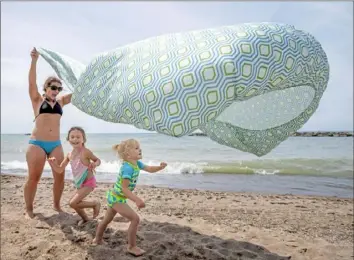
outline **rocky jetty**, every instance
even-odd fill
[[[353,132],[348,132],[344,131],[338,132],[331,132],[318,131],[314,132],[296,132],[291,135],[291,136],[310,137],[351,137],[353,136]],[[200,132],[196,132],[189,135],[190,136],[206,136],[204,133]]]
[[[353,132],[347,132],[343,131],[339,132],[327,132],[317,131],[315,132],[296,132],[291,135],[293,136],[297,136],[322,137],[351,137],[353,136]]]

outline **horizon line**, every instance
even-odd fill
[[[160,133],[154,132],[86,132],[86,134],[158,134]],[[354,132],[353,128],[352,130],[314,130],[298,131],[295,132],[299,133],[303,133],[320,132],[336,133],[339,132],[348,132],[352,133]],[[18,135],[31,135],[31,133],[1,133],[1,135],[11,135],[9,134]],[[66,136],[66,133],[59,133],[61,134],[65,134]],[[192,134],[196,134],[194,133],[189,133]]]

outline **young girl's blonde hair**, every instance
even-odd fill
[[[133,139],[129,139],[127,140],[123,141],[122,140],[120,144],[113,145],[112,149],[117,152],[118,155],[121,159],[126,160],[128,155],[129,151],[130,150],[140,143],[137,140]]]

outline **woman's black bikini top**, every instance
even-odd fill
[[[62,108],[58,102],[55,103],[54,107],[53,107],[47,102],[51,102],[46,98],[45,99],[41,105],[39,110],[39,114],[35,117],[34,121],[35,121],[37,117],[41,114],[58,114],[62,115],[63,113],[63,112]]]

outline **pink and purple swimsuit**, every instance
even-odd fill
[[[82,163],[81,159],[81,155],[83,150],[82,148],[78,156],[70,161],[73,176],[74,180],[74,184],[77,189],[84,187],[88,187],[95,188],[96,186],[96,181],[95,176],[90,177],[92,178],[87,179],[88,173],[88,167]]]

